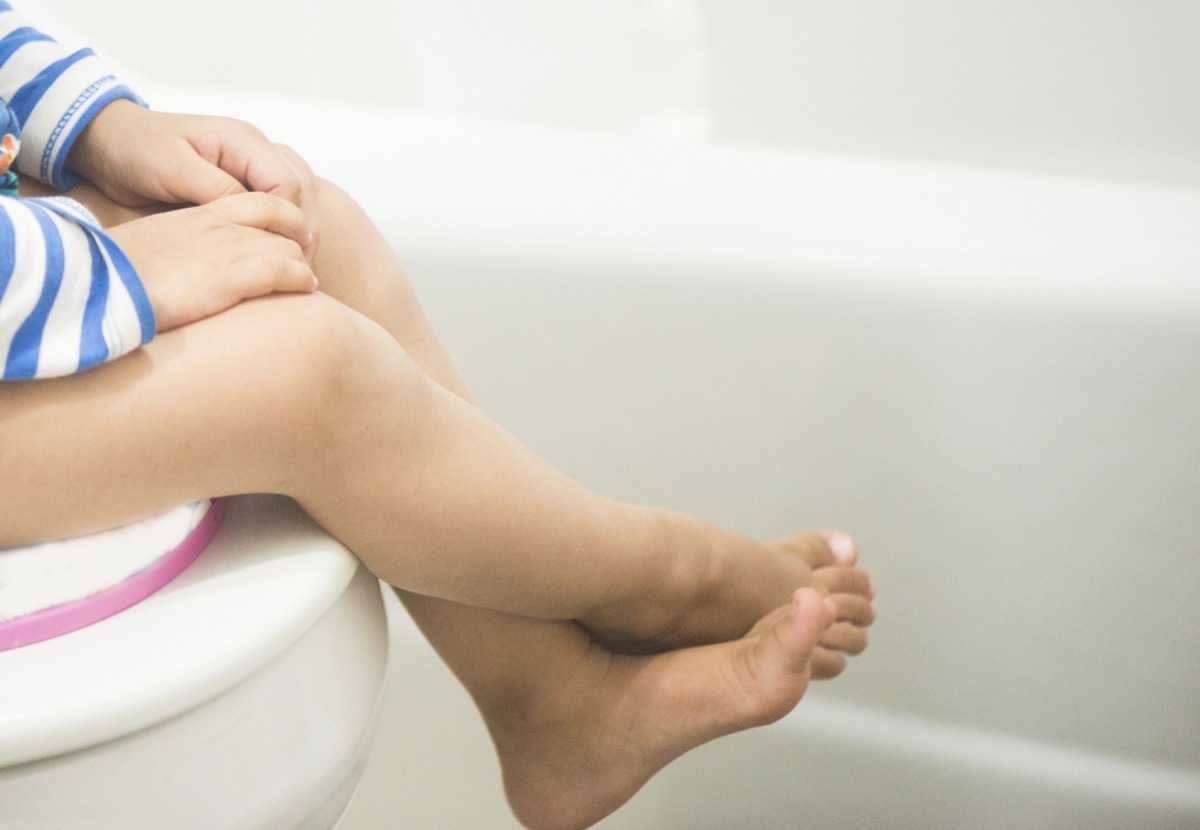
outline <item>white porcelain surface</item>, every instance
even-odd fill
[[[0,654],[0,766],[21,763],[84,747],[152,725],[222,693],[283,652],[324,613],[343,592],[358,566],[357,560],[302,514],[289,500],[268,497],[236,498],[215,541],[187,571],[163,590],[125,612],[72,634]]]
[[[378,582],[289,500],[272,497],[236,498],[216,539],[191,568],[159,593],[119,615],[64,637],[0,654],[0,828],[27,830],[34,827],[325,828],[333,825],[354,789],[377,708],[386,668],[386,626]]]
[[[202,704],[154,726],[96,746],[41,761],[0,769],[0,829],[5,830],[94,830],[114,827],[123,830],[329,830],[349,801],[359,777],[373,729],[385,672],[386,640],[378,582],[361,569],[329,609],[285,651],[243,681]]]

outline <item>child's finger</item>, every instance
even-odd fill
[[[296,197],[293,201],[302,209],[306,216],[309,228],[311,244],[304,250],[306,258],[311,262],[315,256],[319,241],[319,228],[316,223],[317,213],[315,208],[316,198],[315,193],[316,189],[315,176],[306,161],[287,145],[274,144],[277,151],[292,170],[295,177]],[[279,193],[275,191],[269,191],[286,197],[286,193]]]
[[[311,207],[313,200],[314,178],[312,170],[299,154],[286,145],[276,143],[272,145],[277,169],[270,182],[263,182],[264,187],[257,188],[281,197],[304,209]]]
[[[218,167],[213,165],[198,155],[181,154],[176,162],[178,174],[168,186],[171,191],[170,198],[176,203],[190,202],[201,205],[213,202],[224,197],[245,192],[245,186],[232,175]]]
[[[223,198],[207,206],[228,222],[273,233],[292,240],[303,250],[311,243],[311,237],[304,213],[295,205],[279,197],[259,192],[246,192]]]
[[[280,147],[255,130],[253,140],[245,142],[242,149],[246,157],[245,180],[252,190],[271,193],[304,209],[311,191],[313,175],[310,168],[294,153],[283,153]]]
[[[316,289],[316,278],[305,261],[264,255],[249,257],[238,261],[230,271],[231,284],[237,301],[278,293],[309,293]]]

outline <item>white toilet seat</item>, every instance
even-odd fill
[[[167,720],[225,692],[280,655],[319,619],[345,591],[360,565],[353,556],[306,517],[289,499],[255,496],[235,499],[215,540],[186,571],[158,593],[107,620],[51,640],[0,653],[0,768],[57,756],[129,734]]]

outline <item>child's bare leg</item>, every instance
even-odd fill
[[[721,734],[774,720],[797,703],[809,677],[834,676],[846,665],[841,652],[856,653],[866,646],[862,629],[873,614],[862,595],[840,596],[844,623],[831,625],[833,602],[824,621],[813,626],[811,596],[763,620],[745,642],[719,648],[671,653],[659,658],[629,658],[609,654],[572,623],[531,619],[397,590],[413,618],[475,700],[496,745],[508,797],[516,815],[530,827],[583,827],[619,807],[661,767],[692,747]],[[428,323],[394,253],[344,194],[323,188],[325,242],[319,268],[323,291],[372,317],[391,334],[434,381],[468,401],[467,386]],[[811,648],[815,632],[829,648]],[[810,552],[813,546],[798,545],[795,556]]]
[[[318,193],[325,239],[316,265],[323,291],[373,319],[399,343],[425,373],[439,385],[469,402],[470,398],[466,384],[421,310],[420,304],[396,254],[353,200],[334,186],[319,181]],[[827,535],[805,534],[776,542],[771,546],[813,569],[811,584],[826,596],[836,595],[841,621],[822,638],[828,649],[819,648],[814,663],[815,677],[834,676],[844,668],[844,659],[836,652],[857,653],[866,647],[864,627],[873,619],[865,576],[860,572],[850,573],[856,554],[851,540],[841,536],[841,542],[850,544],[850,551],[838,561],[830,549]]]
[[[0,534],[29,535],[32,527],[99,526],[207,494],[264,490],[304,494],[307,476],[281,460],[308,446],[313,423],[301,404],[321,405],[296,378],[307,379],[313,362],[331,358],[286,338],[296,321],[314,338],[324,335],[323,303],[306,298],[279,298],[242,305],[216,317],[164,335],[141,351],[78,376],[0,388],[0,464],[22,475],[0,477]],[[488,611],[481,625],[478,611],[437,600],[424,618],[482,708],[500,752],[512,803],[533,825],[573,826],[536,810],[567,811],[583,824],[614,808],[662,764],[703,740],[777,716],[800,697],[808,678],[808,655],[829,620],[808,610],[789,623],[774,618],[740,643],[639,658],[618,658],[592,645],[582,630],[570,622],[529,620]],[[602,790],[593,789],[590,778],[603,772],[584,763],[608,767]],[[645,697],[644,706],[631,707],[632,694]],[[542,720],[518,727],[536,711]],[[651,720],[628,720],[632,710]]]
[[[194,497],[253,491],[279,492],[291,496],[385,581],[421,592],[530,616],[569,619],[597,616],[657,592],[635,581],[660,582],[665,599],[690,590],[691,568],[683,559],[686,545],[706,546],[702,531],[671,515],[598,498],[538,460],[471,406],[431,382],[390,337],[370,321],[327,297],[290,295],[248,302],[182,329],[165,333],[139,352],[78,376],[5,386],[0,393],[0,466],[22,474],[1,479],[0,545],[108,526]]]
[[[254,301],[163,336],[133,355],[74,377],[6,386],[0,393],[0,465],[22,475],[0,477],[0,503],[6,504],[0,543],[17,543],[114,524],[196,497],[262,490],[290,495],[387,582],[426,594],[532,617],[571,619],[616,636],[652,636],[683,618],[689,640],[739,637],[761,613],[788,601],[777,594],[812,578],[804,561],[671,512],[616,503],[591,493],[536,458],[470,405],[433,383],[380,327],[327,297],[292,295]]]
[[[576,617],[611,639],[642,643],[657,635],[657,646],[737,637],[763,612],[786,601],[789,591],[814,579],[804,559],[669,512],[616,504],[595,496],[534,459],[493,424],[414,370],[408,354],[394,347],[401,338],[427,371],[462,395],[461,381],[425,321],[402,274],[364,279],[362,275],[398,269],[394,255],[354,204],[336,189],[322,187],[323,223],[328,229],[317,271],[347,304],[372,310],[393,336],[391,344],[369,322],[348,310],[286,298],[304,339],[296,345],[317,346],[311,358],[298,353],[289,368],[310,375],[332,374],[339,393],[353,388],[357,401],[338,396],[319,436],[307,435],[307,445],[290,447],[286,457],[299,460],[291,485],[309,484],[314,492],[291,491],[387,581],[477,604],[537,616]],[[865,574],[844,567],[819,571],[817,586],[839,596],[852,621],[867,622]],[[380,422],[379,415],[412,414],[414,408],[433,407],[417,416],[444,428],[418,448],[444,447],[425,474],[407,457],[414,426]],[[491,570],[516,576],[483,594],[456,594],[468,574],[495,564]],[[434,582],[403,569],[424,563],[449,541],[449,551]],[[85,187],[75,194],[106,219],[129,217]],[[792,540],[811,561],[831,555],[822,540],[811,536]],[[841,626],[845,650],[853,651],[862,628]],[[594,590],[602,600],[606,580],[619,599],[587,608]],[[555,581],[563,568],[578,576],[573,593]],[[458,504],[458,516],[483,520],[439,526]],[[490,457],[510,472],[490,475],[481,460]],[[404,527],[408,550],[393,536],[397,522]],[[319,445],[347,436],[351,442],[336,449]],[[300,408],[319,417],[322,406],[315,400]],[[362,438],[364,430],[387,444],[384,448]],[[523,493],[543,500],[540,508],[519,497]],[[459,435],[478,443],[466,453]],[[294,415],[297,405],[283,403],[280,411]],[[329,327],[327,344],[313,340]],[[289,431],[303,443],[305,428]],[[335,469],[313,472],[332,460]],[[379,508],[366,516],[372,498]],[[322,323],[301,321],[312,314]]]
[[[527,620],[488,611],[482,625],[469,607],[454,615],[443,600],[425,618],[480,706],[498,748],[512,806],[532,826],[559,827],[584,826],[619,805],[662,765],[701,741],[778,716],[800,698],[808,678],[808,655],[829,619],[812,612],[813,594],[791,622],[774,618],[740,643],[638,658],[618,658],[591,645],[583,631],[569,622]],[[272,431],[291,432],[286,415],[268,429],[278,399],[296,405],[271,347],[279,338],[231,345],[248,328],[277,334],[275,314],[290,315],[297,308],[290,302],[251,303],[174,335],[167,334],[141,352],[74,378],[18,385],[0,392],[0,456],[6,469],[28,473],[0,483],[4,531],[31,510],[62,523],[65,504],[94,524],[100,516],[132,515],[208,493],[263,489],[289,490],[290,470],[271,461],[288,443],[272,447]],[[247,388],[258,389],[264,410],[247,413],[238,408]],[[261,360],[276,371],[241,372]],[[40,506],[49,498],[62,499],[56,510]],[[238,410],[231,423],[226,407]],[[230,441],[204,440],[225,435]]]
[[[619,658],[591,646],[581,630],[571,623],[533,620],[410,594],[409,608],[480,704],[499,749],[509,795],[517,812],[534,826],[581,826],[608,812],[631,795],[658,767],[695,744],[729,731],[776,717],[795,703],[808,677],[792,631],[807,631],[805,623],[780,627],[778,620],[769,621],[743,643],[712,649],[681,652],[654,658]],[[168,336],[151,347],[164,362],[174,354],[205,354],[204,344],[178,345]],[[462,385],[446,371],[445,353],[428,355],[420,361],[449,386]],[[110,395],[96,373],[88,397],[102,402],[96,416],[109,415]],[[642,721],[623,721],[619,702],[642,698],[643,704],[632,710]],[[221,395],[201,400],[202,408],[222,409],[227,402]],[[763,647],[762,630],[768,631],[784,648]],[[134,371],[115,386],[133,385],[144,372]],[[722,685],[720,678],[739,677],[747,683]],[[136,484],[116,467],[114,479]],[[69,402],[53,394],[50,401],[65,407]],[[0,422],[4,421],[4,399],[0,395]],[[426,349],[410,341],[414,355]],[[653,731],[639,728],[638,723],[655,725]],[[585,767],[579,762],[588,760],[601,766]],[[167,493],[168,503],[180,496]],[[200,483],[201,492],[214,485]],[[186,432],[190,418],[179,427]],[[201,461],[220,462],[219,456]],[[762,684],[774,676],[779,682]]]

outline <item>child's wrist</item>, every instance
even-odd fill
[[[94,183],[102,173],[105,165],[104,158],[106,144],[116,141],[129,140],[131,131],[120,126],[122,121],[134,112],[144,110],[139,105],[126,99],[116,99],[106,105],[94,115],[75,140],[65,160],[64,169],[77,174]]]

